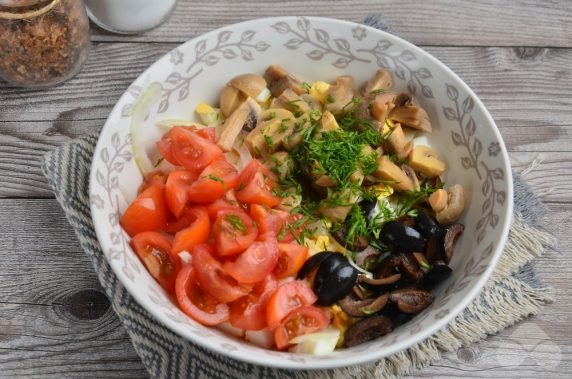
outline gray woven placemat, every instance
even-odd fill
[[[97,139],[96,134],[77,139],[46,154],[42,169],[77,236],[82,247],[92,261],[100,282],[110,300],[115,311],[128,333],[137,352],[153,378],[345,378],[398,377],[422,368],[438,361],[442,351],[453,351],[463,346],[480,340],[540,311],[543,305],[551,300],[551,291],[543,285],[537,277],[531,262],[542,254],[547,246],[554,242],[549,234],[541,230],[540,223],[544,210],[543,204],[515,174],[515,215],[509,238],[502,257],[493,275],[479,296],[445,328],[423,342],[404,351],[370,364],[325,371],[291,371],[274,369],[245,363],[230,359],[190,343],[164,327],[137,303],[118,280],[106,260],[97,240],[91,218],[88,192],[90,166]],[[380,17],[369,17],[365,23],[388,31],[387,25]]]

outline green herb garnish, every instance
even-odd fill
[[[246,233],[247,229],[245,225],[243,223],[240,217],[236,215],[227,215],[223,218],[235,229],[238,230],[243,233]]]

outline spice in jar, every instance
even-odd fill
[[[56,85],[74,76],[80,69],[87,58],[90,44],[89,31],[89,23],[82,0],[0,0],[0,77],[13,84],[25,87],[44,87]]]

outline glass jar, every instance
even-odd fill
[[[0,77],[14,85],[22,87],[35,88],[55,86],[69,79],[77,74],[87,59],[90,46],[89,23],[86,13],[83,0],[0,0]]]

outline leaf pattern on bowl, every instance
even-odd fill
[[[409,92],[416,95],[420,87],[422,95],[428,98],[434,98],[433,92],[429,86],[422,81],[433,78],[433,76],[428,68],[422,67],[413,70],[408,62],[417,61],[417,56],[407,48],[396,55],[388,52],[393,43],[385,39],[379,40],[372,48],[358,48],[353,51],[350,42],[343,38],[332,38],[328,32],[319,28],[312,28],[311,23],[308,19],[302,17],[298,19],[295,26],[283,21],[275,23],[272,27],[280,34],[290,34],[295,35],[283,45],[290,50],[296,50],[305,44],[311,45],[312,50],[305,55],[315,61],[320,61],[328,55],[333,55],[339,57],[331,63],[335,67],[341,69],[347,68],[353,62],[371,63],[372,59],[365,55],[372,55],[379,67],[392,71],[398,79],[407,81],[407,87]],[[359,42],[367,36],[367,31],[364,27],[358,26],[352,30],[352,36]]]
[[[472,169],[474,170],[479,180],[482,181],[481,188],[482,193],[485,198],[482,204],[482,214],[476,225],[477,241],[479,243],[484,239],[487,227],[495,228],[499,222],[499,217],[495,210],[496,205],[504,205],[506,199],[506,195],[505,191],[497,189],[497,182],[505,180],[505,174],[503,169],[499,168],[489,168],[483,159],[480,159],[483,151],[483,146],[481,140],[475,136],[477,126],[471,114],[474,107],[474,101],[469,94],[461,102],[458,89],[454,85],[446,84],[446,92],[448,99],[454,103],[454,107],[443,106],[442,110],[444,115],[447,120],[457,122],[459,127],[458,131],[451,131],[451,136],[453,143],[457,146],[462,146],[466,148],[467,155],[460,158],[463,168],[467,170]],[[493,152],[495,157],[500,149],[499,145],[495,148],[494,141],[489,148],[489,155]]]

